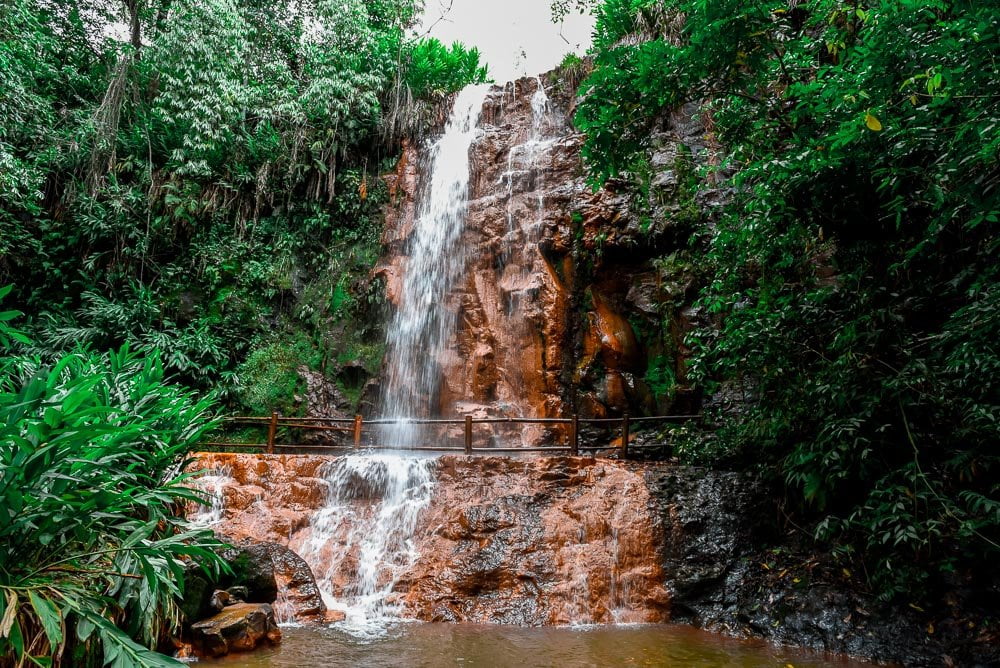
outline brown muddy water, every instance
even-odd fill
[[[401,623],[380,637],[360,638],[333,627],[287,627],[282,629],[284,638],[280,646],[246,654],[198,662],[196,666],[224,666],[228,668],[284,668],[359,667],[414,668],[446,666],[458,667],[522,668],[557,666],[561,668],[634,666],[690,668],[727,667],[735,668],[828,666],[858,668],[872,664],[839,656],[778,647],[759,641],[735,639],[679,625],[599,626],[587,628],[559,627],[534,628],[426,623]]]

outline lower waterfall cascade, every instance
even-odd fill
[[[290,548],[309,564],[328,610],[345,613],[337,628],[361,635],[379,635],[393,620],[412,619],[539,625],[577,625],[665,621],[670,601],[662,586],[656,546],[657,531],[647,511],[650,501],[641,472],[615,462],[585,458],[430,457],[362,453],[333,458],[307,455],[270,456],[205,454],[197,465],[231,472],[217,490],[219,517],[212,527],[227,539],[277,542]]]
[[[400,615],[401,604],[392,597],[400,578],[420,557],[413,537],[419,514],[429,504],[433,487],[431,459],[384,454],[361,454],[341,457],[326,463],[321,471],[329,486],[323,506],[310,517],[308,533],[301,541],[295,541],[290,545],[312,568],[328,609],[343,611],[351,628],[363,632]]]

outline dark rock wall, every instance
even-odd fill
[[[998,666],[1000,647],[979,628],[983,620],[969,614],[969,609],[923,610],[905,605],[881,605],[868,591],[863,577],[820,555],[794,535],[781,536],[773,490],[764,489],[751,477],[741,474],[667,465],[647,465],[645,476],[650,491],[651,509],[661,536],[661,565],[670,599],[672,620],[730,634],[762,637],[775,642],[913,666]]]

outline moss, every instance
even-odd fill
[[[381,366],[385,351],[385,345],[383,340],[371,342],[364,342],[356,341],[350,342],[338,356],[337,359],[340,364],[343,364],[357,360],[361,362],[367,372],[372,375],[377,374]]]
[[[300,365],[315,369],[321,365],[322,355],[301,331],[287,340],[276,341],[253,350],[237,372],[239,383],[235,394],[242,405],[254,415],[265,415],[276,410],[286,415],[296,415],[302,408],[294,398],[306,388],[298,372]]]

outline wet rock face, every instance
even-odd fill
[[[686,245],[691,232],[683,222],[690,212],[685,178],[712,155],[696,105],[689,105],[664,120],[650,144],[650,200],[637,203],[635,186],[614,180],[595,192],[588,186],[580,151],[584,139],[571,123],[576,98],[555,72],[494,87],[485,98],[480,122],[481,134],[470,149],[470,182],[466,225],[460,243],[468,257],[464,278],[442,306],[456,314],[457,328],[449,349],[439,358],[439,388],[432,402],[442,416],[481,410],[492,415],[562,417],[578,411],[585,418],[668,409],[662,392],[657,398],[645,381],[648,362],[655,357],[682,388],[671,396],[685,396],[684,337],[694,324],[673,311],[673,305],[691,301],[695,285],[683,266],[658,267],[653,260]],[[383,259],[376,272],[385,279],[389,301],[397,304],[407,265],[408,241],[426,179],[426,145],[406,143],[395,173],[386,176],[392,196],[386,215]],[[567,436],[526,429],[520,438],[525,445]],[[703,203],[705,209],[726,200],[721,190],[716,201]]]
[[[420,514],[411,540],[419,558],[398,580],[395,589],[406,615],[420,619],[537,625],[548,624],[666,621],[670,605],[659,560],[658,533],[649,510],[651,500],[641,470],[626,462],[578,457],[517,458],[455,456],[436,459],[431,503]],[[252,549],[271,560],[279,590],[277,606],[295,600],[295,618],[308,618],[322,603],[309,607],[314,584],[301,568],[301,560],[281,546],[302,549],[313,535],[310,520],[325,504],[327,487],[318,474],[331,459],[313,456],[203,454],[193,467],[230,470],[232,482],[223,488],[226,503],[216,532],[231,539],[275,541],[282,545],[242,543],[240,549]],[[357,557],[348,555],[337,573],[325,573],[333,595],[350,586],[358,571]],[[355,500],[358,518],[372,502],[370,490],[359,485]],[[298,570],[281,568],[286,561],[298,562]],[[296,586],[298,572],[308,583]],[[294,492],[295,484],[313,492]],[[312,567],[321,569],[332,562],[327,560]]]
[[[811,543],[803,546],[778,533],[778,519],[770,491],[746,475],[671,465],[573,457],[520,458],[447,456],[434,460],[433,491],[408,537],[417,558],[395,581],[391,595],[404,616],[436,621],[538,625],[544,624],[677,621],[732,634],[758,636],[784,643],[914,665],[996,665],[997,645],[976,618],[955,610],[915,611],[905,606],[883,608],[837,563],[824,562]],[[247,567],[240,582],[203,583],[201,590],[207,607],[213,590],[244,584],[249,600],[274,582],[280,619],[289,619],[281,605],[290,605],[295,618],[337,621],[336,611],[320,615],[322,601],[307,564],[296,555],[314,535],[310,520],[324,509],[328,491],[321,473],[332,459],[318,456],[203,454],[194,468],[225,468],[232,476],[223,490],[226,504],[215,530],[232,540],[253,538],[274,541],[280,545],[241,542],[234,554],[249,550],[261,566]],[[335,597],[358,581],[358,554],[350,553],[323,581]],[[351,500],[354,525],[378,502],[378,491],[360,484]],[[323,550],[335,551],[344,534],[333,532],[313,566],[318,571],[331,563]]]
[[[323,502],[326,496],[327,484],[319,469],[328,461],[325,457],[204,453],[191,465],[191,470],[210,470],[225,471],[230,479],[221,488],[224,522],[213,528],[233,541],[250,540],[287,544],[289,536],[308,526],[311,515]]]
[[[567,457],[532,459],[444,457],[437,472],[437,491],[419,526],[421,558],[406,579],[405,609],[419,620],[534,625],[550,624],[666,621],[669,616],[669,598],[661,583],[663,578],[657,559],[656,533],[646,510],[649,498],[641,473],[620,462]]]
[[[840,565],[815,552],[815,545],[808,539],[801,545],[778,533],[778,514],[770,491],[746,475],[656,464],[647,466],[644,473],[650,492],[650,507],[661,535],[660,560],[672,606],[672,619],[729,634],[764,637],[775,642],[913,666],[996,665],[999,653],[989,638],[975,637],[977,631],[960,612],[935,610],[921,613],[904,604],[889,606],[877,602],[862,581]]]
[[[300,366],[297,372],[306,384],[305,394],[296,398],[304,401],[306,417],[323,417],[343,419],[348,418],[353,414],[353,406],[340,390],[334,380],[317,371],[311,371],[305,366]],[[305,430],[301,437],[304,443],[342,444],[346,443],[348,436],[341,430]],[[351,363],[340,368],[338,375],[348,379],[355,385],[364,382],[364,369],[357,364]]]
[[[767,494],[752,479],[739,474],[657,464],[645,466],[644,474],[651,493],[651,511],[657,518],[663,539],[660,545],[662,567],[667,574],[667,585],[672,598],[674,619],[700,625],[720,617],[737,606],[732,594],[744,577],[747,558],[756,546],[763,545],[775,534],[773,511],[766,507]]]
[[[470,177],[466,227],[458,244],[467,251],[464,278],[442,306],[458,314],[456,335],[439,363],[438,413],[451,414],[481,409],[497,415],[560,416],[565,410],[562,376],[566,361],[569,309],[567,286],[558,268],[542,251],[562,221],[568,221],[573,192],[584,189],[579,149],[582,138],[568,125],[566,111],[573,98],[554,94],[545,106],[537,96],[540,80],[527,78],[491,90],[484,103],[480,123],[482,133],[470,150]],[[417,210],[416,204],[426,180],[426,148],[414,143],[406,145],[396,171],[388,178],[393,201],[387,212],[383,242],[387,251],[377,273],[385,278],[389,301],[396,304],[407,263],[407,244]],[[525,433],[527,442],[541,437],[539,433]]]
[[[272,603],[280,621],[305,620],[322,617],[326,609],[309,565],[297,554],[287,547],[289,537],[307,528],[313,512],[322,505],[326,495],[326,481],[318,476],[318,469],[328,461],[321,457],[293,456],[265,456],[211,453],[202,453],[190,469],[225,471],[229,479],[221,487],[223,513],[219,524],[213,527],[218,535],[235,546],[222,554],[234,572],[213,582],[193,565],[186,579],[188,586],[184,603],[186,617],[190,620],[203,618],[208,612],[208,599],[213,588],[246,586],[249,592],[248,601]]]

